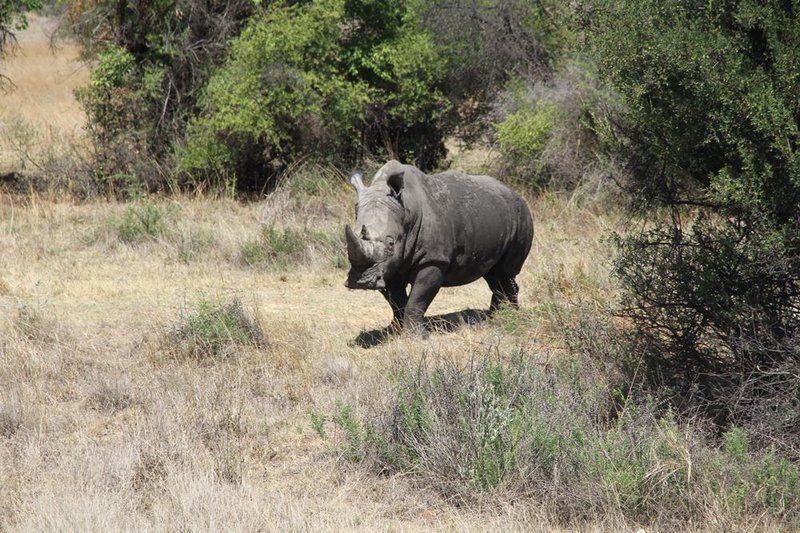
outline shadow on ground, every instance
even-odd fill
[[[461,311],[432,316],[425,318],[425,325],[429,332],[446,333],[452,332],[465,325],[472,325],[480,323],[486,320],[489,316],[488,312],[484,310],[472,309],[466,309]],[[360,347],[366,349],[378,346],[385,343],[393,337],[399,334],[391,325],[383,328],[363,331],[352,341],[352,344]]]

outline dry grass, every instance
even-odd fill
[[[526,323],[512,331],[495,321],[434,335],[426,342],[401,337],[367,350],[353,344],[359,332],[387,325],[392,315],[379,293],[345,290],[344,272],[323,256],[283,271],[246,267],[239,259],[241,246],[257,236],[263,223],[338,232],[351,211],[350,193],[344,185],[331,195],[300,199],[283,190],[261,203],[243,204],[228,200],[163,199],[155,205],[171,213],[165,233],[129,245],[120,240],[114,225],[128,207],[112,203],[53,203],[34,197],[0,197],[0,461],[0,529],[210,529],[223,526],[239,529],[420,529],[534,528],[545,519],[535,508],[507,503],[480,509],[456,508],[402,476],[380,477],[341,462],[332,446],[311,429],[308,410],[332,411],[338,400],[358,405],[388,388],[388,372],[399,361],[434,353],[460,358],[476,347],[524,344],[540,347],[554,344],[553,325],[541,303],[564,297],[591,278],[599,295],[606,292],[604,250],[598,239],[614,218],[553,196],[535,202],[538,236],[521,281]],[[183,312],[203,300],[231,301],[236,297],[259,323],[264,342],[238,345],[225,358],[177,358],[163,348],[170,328]],[[443,290],[432,306],[431,315],[487,307],[491,294],[480,282],[461,288]],[[210,242],[188,260],[179,253],[183,236],[201,232]]]
[[[63,141],[76,139],[81,134],[85,117],[73,94],[74,89],[87,83],[89,70],[87,65],[78,60],[78,48],[67,42],[59,41],[53,49],[50,38],[56,24],[52,19],[32,13],[29,28],[16,34],[19,46],[7,57],[0,59],[0,71],[14,84],[0,92],[0,138],[5,139],[0,144],[0,173],[18,169],[15,165],[20,155],[8,150],[17,151],[7,143],[19,135],[20,124],[34,128],[40,136]]]

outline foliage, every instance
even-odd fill
[[[627,185],[640,207],[663,206],[661,221],[619,238],[616,273],[626,291],[622,313],[635,323],[654,380],[665,381],[686,397],[687,387],[700,386],[692,397],[712,403],[720,417],[752,422],[780,397],[782,406],[770,414],[764,431],[770,434],[797,434],[799,421],[796,377],[800,354],[796,337],[800,299],[800,156],[795,148],[800,138],[800,90],[796,80],[800,65],[800,28],[797,24],[797,2],[743,0],[722,2],[636,0],[632,2],[610,2],[599,8],[591,28],[599,71],[618,91],[627,109],[604,140],[607,149],[625,159],[631,176]],[[743,398],[733,405],[728,401],[734,390]]]
[[[570,19],[572,7],[557,1],[502,0],[491,2],[477,2],[466,0],[431,0],[420,3],[420,25],[432,35],[439,49],[452,58],[447,69],[446,93],[453,103],[459,116],[456,128],[457,136],[468,143],[481,141],[484,136],[491,133],[491,120],[497,99],[509,78],[519,78],[538,82],[548,77],[566,51],[574,45],[575,37]]]
[[[113,221],[119,240],[127,244],[131,244],[149,239],[154,239],[167,233],[168,229],[167,220],[172,213],[169,209],[161,207],[150,202],[145,202],[138,204],[131,204],[127,206],[121,218]]]
[[[79,99],[88,117],[88,129],[98,167],[96,171],[100,187],[116,194],[125,193],[131,185],[153,191],[173,186],[174,144],[183,137],[188,120],[197,113],[197,97],[214,67],[225,58],[228,39],[237,34],[244,22],[256,9],[253,0],[158,0],[150,2],[129,2],[122,0],[92,0],[85,2],[64,3],[65,17],[70,33],[79,39],[88,58],[97,59],[90,85],[78,92]]]
[[[217,301],[201,300],[194,309],[182,312],[180,319],[173,327],[168,336],[171,343],[171,351],[177,355],[183,355],[195,359],[228,356],[237,346],[258,345],[263,339],[263,333],[259,323],[245,312],[241,302],[237,299],[227,304]]]
[[[508,115],[502,123],[498,124],[497,131],[499,146],[506,159],[510,161],[518,172],[539,174],[543,169],[542,156],[552,130],[555,117],[555,112],[553,107],[543,102],[538,105],[523,109]]]
[[[98,187],[113,194],[209,186],[252,191],[269,189],[277,175],[294,162],[309,158],[351,165],[370,158],[397,158],[432,170],[445,156],[444,137],[453,134],[471,143],[487,132],[492,102],[510,74],[546,77],[554,60],[576,40],[568,23],[571,11],[557,2],[506,1],[494,4],[373,0],[317,0],[306,2],[254,2],[250,0],[163,0],[134,4],[120,0],[93,0],[63,4],[70,31],[80,39],[87,56],[98,60],[91,84],[78,95],[88,115]]]
[[[498,149],[502,157],[500,172],[503,177],[534,189],[562,189],[571,190],[583,184],[595,186],[599,189],[608,175],[625,173],[602,148],[601,142],[621,111],[616,95],[598,78],[594,65],[580,59],[565,59],[546,80],[515,78],[507,82],[498,107],[502,110],[502,119],[495,125]]]
[[[350,405],[340,403],[337,406],[337,411],[333,418],[334,422],[344,435],[344,447],[343,449],[344,457],[351,461],[355,461],[363,458],[366,444],[372,440],[371,432],[355,416]]]
[[[181,170],[194,175],[213,175],[220,179],[250,179],[250,186],[262,185],[256,181],[263,178],[270,162],[301,145],[311,149],[327,135],[327,127],[338,136],[355,136],[353,125],[367,98],[364,86],[351,83],[335,70],[335,60],[343,51],[335,45],[344,5],[315,5],[275,8],[249,25],[241,37],[233,44],[230,58],[211,80],[204,96],[205,116],[194,123],[188,148],[182,155]]]
[[[319,436],[320,438],[325,439],[327,438],[327,433],[325,428],[326,416],[321,412],[317,410],[312,408],[308,412],[311,425],[314,430]]]
[[[203,115],[193,123],[187,148],[182,152],[180,168],[195,179],[234,180],[240,188],[263,188],[265,181],[292,161],[308,155],[351,163],[366,152],[394,156],[429,168],[442,157],[442,135],[449,106],[441,91],[446,64],[427,34],[415,30],[412,4],[403,2],[320,0],[301,4],[271,6],[264,15],[252,19],[240,37],[234,41],[228,62],[213,75],[203,96]]]
[[[505,358],[479,357],[462,366],[449,361],[405,367],[397,374],[395,390],[384,410],[362,420],[354,416],[351,408],[340,408],[337,425],[341,429],[347,458],[372,461],[381,469],[413,475],[452,498],[469,499],[479,492],[496,491],[533,496],[567,525],[577,525],[600,509],[605,516],[618,514],[633,522],[669,529],[704,518],[709,509],[723,509],[721,519],[735,521],[765,513],[794,525],[800,517],[800,488],[797,468],[770,448],[750,449],[748,434],[740,428],[731,428],[718,444],[698,420],[681,420],[651,397],[637,395],[624,398],[620,387],[586,363],[566,362],[540,370],[538,361],[520,353]]]
[[[27,23],[26,12],[40,8],[42,4],[41,0],[6,0],[0,4],[0,53],[6,52],[9,46],[15,42],[15,32],[27,28]]]
[[[100,190],[104,192],[134,194],[139,189],[153,190],[159,187],[165,179],[156,166],[151,165],[144,155],[148,154],[146,133],[141,130],[141,125],[146,119],[147,109],[141,103],[141,94],[131,88],[136,82],[137,75],[135,57],[122,47],[112,45],[98,54],[96,67],[92,70],[89,86],[76,90],[76,96],[87,115],[87,128],[92,143],[95,172]]]

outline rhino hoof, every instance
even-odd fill
[[[430,333],[424,325],[420,324],[418,325],[409,325],[405,326],[404,330],[411,336],[423,340],[430,338]]]

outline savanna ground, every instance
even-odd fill
[[[426,357],[462,360],[501,345],[527,344],[534,351],[554,351],[542,304],[552,298],[546,288],[568,287],[584,277],[602,278],[602,249],[596,241],[608,219],[552,200],[533,203],[540,218],[536,243],[521,280],[524,305],[532,318],[522,327],[502,319],[434,335],[426,342],[403,337],[366,349],[353,343],[361,331],[386,326],[391,315],[380,294],[348,291],[343,286],[344,270],[336,268],[330,256],[312,253],[304,265],[249,267],[241,261],[242,245],[256,238],[261,222],[274,216],[291,228],[310,226],[322,231],[338,231],[348,206],[346,193],[299,206],[281,192],[265,201],[246,205],[224,200],[176,200],[155,204],[170,213],[165,234],[131,245],[120,242],[116,227],[126,207],[114,204],[73,205],[4,197],[2,205],[2,406],[2,514],[5,525],[29,529],[61,529],[110,527],[204,529],[222,525],[249,529],[341,527],[396,528],[431,526],[484,528],[491,519],[498,527],[536,525],[527,506],[480,511],[454,507],[432,494],[414,489],[409,478],[371,474],[342,460],[334,444],[312,430],[308,411],[334,412],[338,402],[358,407],[380,399],[392,386],[389,376],[400,364]],[[194,355],[171,337],[170,329],[203,301],[228,303],[236,298],[264,335],[257,343],[232,346],[223,353]],[[481,282],[463,288],[443,290],[429,314],[486,308],[491,294]]]
[[[390,395],[396,368],[422,359],[460,361],[519,345],[543,358],[558,357],[561,341],[548,308],[578,291],[584,299],[611,297],[603,236],[619,217],[556,194],[530,200],[536,223],[535,243],[520,279],[523,310],[469,325],[460,323],[487,307],[491,295],[483,282],[441,292],[427,314],[442,319],[432,327],[447,329],[424,341],[402,336],[386,340],[366,333],[387,326],[391,313],[379,293],[346,290],[342,229],[352,210],[352,195],[344,181],[330,174],[320,189],[298,175],[262,201],[245,203],[226,199],[178,197],[122,203],[100,201],[77,203],[35,194],[0,196],[0,481],[0,529],[45,530],[169,529],[173,530],[242,529],[520,529],[552,526],[544,510],[500,495],[489,503],[456,504],[402,474],[384,475],[344,459],[335,427],[328,419],[313,429],[314,413],[332,413],[345,404],[358,412]],[[42,139],[75,137],[83,119],[70,91],[87,78],[70,45],[50,50],[46,19],[33,17],[31,28],[20,35],[18,54],[3,61],[4,71],[17,86],[2,96],[4,137],[23,120]],[[19,146],[5,146],[4,170],[15,170]],[[219,310],[234,322],[202,322]],[[455,161],[469,171],[484,157]]]

